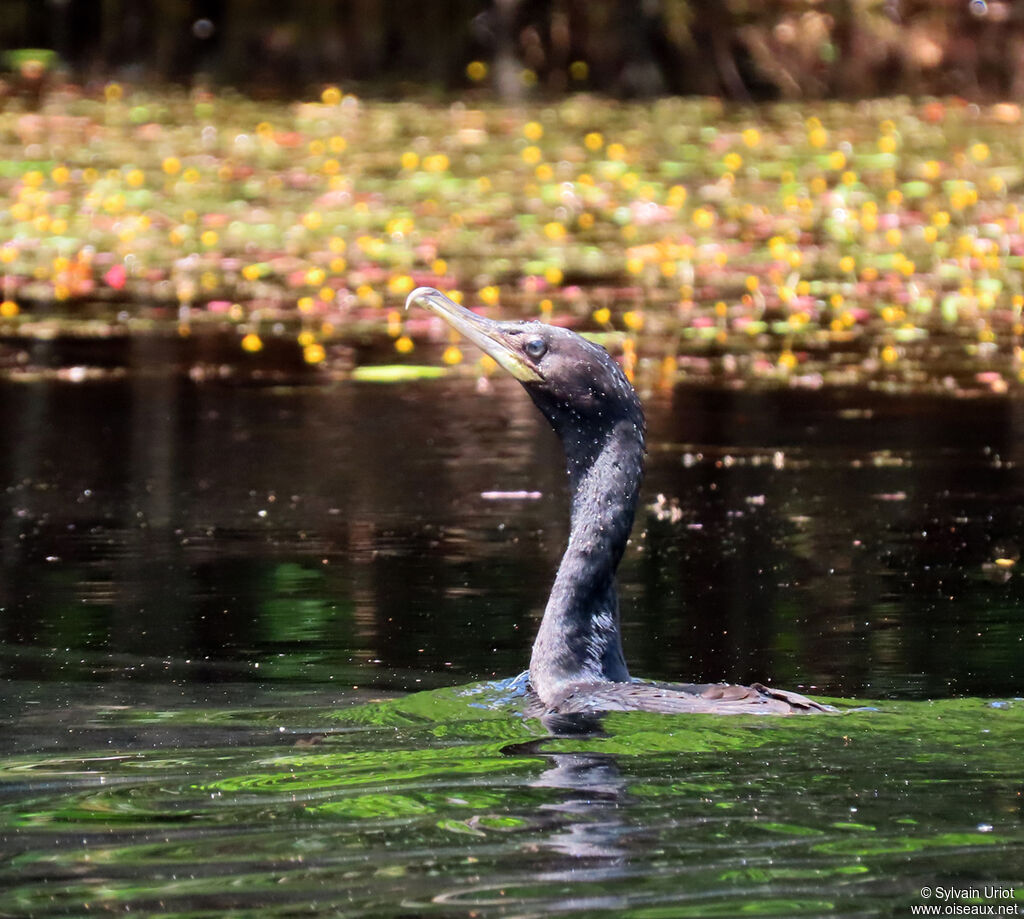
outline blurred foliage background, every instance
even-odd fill
[[[452,91],[486,80],[506,102],[531,91],[551,94],[582,87],[632,98],[668,93],[716,95],[735,100],[852,97],[898,93],[1001,95],[1024,92],[1024,7],[999,0],[668,0],[422,0],[304,0],[289,4],[260,0],[5,0],[0,25],[0,49],[47,48],[57,55],[56,66],[77,78],[227,83],[257,94],[293,94],[316,82],[355,81],[380,93],[404,93],[412,84]]]

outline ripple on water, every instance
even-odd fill
[[[910,904],[920,884],[956,874],[1024,888],[1019,746],[1024,710],[1018,702],[997,708],[981,700],[894,704],[831,718],[768,719],[618,714],[607,716],[598,734],[557,737],[499,707],[478,707],[489,695],[442,691],[346,710],[276,711],[263,746],[203,746],[201,730],[188,750],[21,757],[0,761],[0,831],[8,858],[0,868],[0,915],[57,916],[86,910],[199,915],[467,916],[612,915],[616,917],[874,915]],[[278,730],[291,723],[324,725],[316,743]]]

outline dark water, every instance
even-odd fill
[[[685,389],[649,398],[650,458],[643,508],[621,574],[626,652],[634,674],[667,679],[765,681],[871,706],[836,717],[788,719],[610,715],[590,737],[553,737],[500,704],[496,688],[468,696],[442,688],[510,677],[522,670],[565,535],[565,492],[557,444],[515,384],[497,380],[488,396],[463,379],[391,386],[352,383],[294,386],[193,382],[179,375],[133,375],[103,382],[0,382],[0,917],[121,912],[170,915],[547,916],[909,915],[921,888],[1008,886],[1024,897],[1024,701],[1024,481],[1024,405],[1011,400],[897,399],[863,393],[737,393]],[[993,894],[963,903],[1015,904]]]

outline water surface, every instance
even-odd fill
[[[649,397],[650,453],[644,504],[621,574],[626,653],[635,674],[663,679],[761,681],[872,705],[837,717],[785,719],[611,715],[586,736],[556,737],[502,705],[495,689],[468,696],[441,688],[509,677],[522,670],[565,535],[565,489],[557,444],[516,384],[453,379],[395,386],[349,383],[294,385],[195,382],[171,372],[81,382],[0,383],[0,675],[5,678],[0,705],[0,915],[71,915],[108,911],[176,915],[514,916],[901,915],[942,879],[1023,887],[1020,756],[1024,637],[1019,561],[1022,521],[1020,405],[1011,399],[891,398],[862,391],[745,393],[687,388]]]

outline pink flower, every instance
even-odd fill
[[[119,291],[125,287],[127,276],[126,270],[122,264],[115,264],[104,274],[103,278],[106,284]]]

